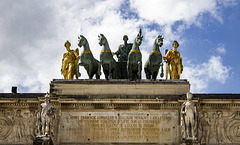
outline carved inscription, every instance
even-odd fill
[[[64,142],[69,141],[67,140],[82,142],[174,142],[178,137],[177,120],[177,112],[167,112],[169,113],[161,112],[114,112],[83,112],[67,113],[67,112],[62,114],[62,117],[66,119],[62,124],[61,132],[63,133],[62,138]],[[75,136],[71,136],[72,133]]]

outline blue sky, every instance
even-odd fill
[[[62,54],[67,51],[64,46],[65,41],[68,40],[72,43],[72,49],[77,48],[77,37],[81,34],[87,38],[95,58],[99,60],[99,56],[101,48],[98,44],[98,35],[101,33],[106,36],[112,51],[116,51],[119,44],[123,43],[122,38],[126,33],[129,37],[131,43],[138,33],[139,28],[142,28],[143,41],[140,47],[143,57],[143,64],[146,61],[151,50],[153,42],[158,35],[164,35],[164,44],[160,50],[163,55],[165,49],[172,49],[172,41],[176,40],[180,43],[179,51],[183,58],[183,63],[184,69],[181,78],[189,81],[191,85],[191,91],[194,93],[240,93],[240,66],[238,62],[239,48],[238,42],[240,37],[240,2],[237,0],[150,0],[103,0],[99,1],[93,0],[50,0],[52,1],[44,0],[2,0],[0,3],[1,10],[0,21],[0,48],[1,52],[0,63],[1,67],[0,76],[0,92],[11,92],[11,86],[18,86],[18,92],[27,93],[32,93],[45,92],[49,91],[49,84],[52,79],[60,79],[64,77],[60,73]],[[81,79],[87,79],[87,74],[82,67],[80,71],[82,74]],[[145,79],[145,74],[142,70],[143,79]],[[105,78],[102,74],[101,79]]]

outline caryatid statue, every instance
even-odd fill
[[[192,94],[193,93],[189,92],[185,95],[187,96],[187,101],[184,102],[181,107],[181,113],[180,111],[181,120],[181,124],[180,124],[182,136],[182,140],[189,140],[196,141],[197,139],[197,128],[198,118],[196,105],[193,103],[192,98]]]
[[[79,51],[77,47],[75,50],[75,51],[70,49],[71,43],[68,41],[66,41],[64,46],[66,47],[67,51],[67,52],[63,54],[61,70],[61,72],[64,76],[64,79],[73,79],[75,74],[76,79],[78,79],[78,75],[77,70],[78,62],[80,57],[79,55]]]
[[[166,79],[168,79],[168,75],[170,72],[170,79],[180,79],[180,76],[183,70],[182,59],[181,55],[180,54],[177,50],[177,49],[179,46],[178,42],[176,41],[174,41],[173,44],[173,49],[169,50],[167,48],[165,52],[166,54],[164,58],[163,56],[165,63],[166,61]]]
[[[50,137],[51,135],[51,128],[54,126],[50,123],[52,123],[52,119],[55,113],[55,109],[56,110],[54,106],[50,101],[50,96],[48,92],[45,96],[45,102],[40,105],[40,108],[38,116],[38,129],[39,133],[38,137]]]

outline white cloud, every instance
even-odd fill
[[[200,64],[190,65],[191,64],[186,64],[186,66],[184,66],[184,70],[182,75],[181,78],[183,78],[188,79],[191,85],[191,91],[199,93],[200,92],[206,92],[208,91],[209,83],[212,81],[216,81],[222,83],[222,84],[225,83],[228,78],[230,74],[231,67],[229,66],[225,66],[222,61],[222,57],[220,56],[211,56],[207,62],[204,62]]]
[[[131,0],[131,5],[137,12],[141,18],[151,21],[156,22],[161,25],[169,24],[173,24],[177,21],[184,21],[193,23],[197,20],[196,17],[201,14],[205,12],[208,12],[215,11],[216,7],[216,1],[214,0],[166,0],[153,0],[149,1],[143,0]]]
[[[219,47],[216,49],[218,53],[223,54],[227,53],[226,52],[226,49],[223,47]]]

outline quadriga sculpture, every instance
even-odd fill
[[[92,53],[89,47],[89,45],[87,39],[83,36],[81,34],[79,38],[78,36],[79,41],[78,46],[81,47],[83,46],[83,51],[81,52],[80,61],[78,65],[78,76],[80,77],[81,75],[79,71],[79,66],[84,66],[84,67],[86,70],[90,80],[91,79],[92,79],[94,75],[96,75],[96,79],[100,79],[101,71],[101,66],[99,61],[94,58]]]
[[[141,30],[140,28],[139,33],[135,39],[131,50],[129,54],[128,55],[127,67],[128,75],[129,79],[132,80],[141,79],[142,63],[142,55],[139,49],[140,44],[141,46],[143,36],[141,36]]]
[[[163,77],[164,73],[163,75],[163,70],[162,55],[159,48],[160,47],[163,45],[163,40],[164,38],[160,35],[155,39],[151,53],[149,56],[149,57],[145,64],[144,69],[146,76],[147,79],[152,79],[156,80],[160,67],[161,67],[161,72],[160,76]]]
[[[108,79],[116,79],[117,75],[117,64],[109,47],[109,46],[108,42],[106,38],[103,34],[99,34],[101,35],[98,35],[99,45],[103,47],[102,48],[100,55],[100,64],[102,65],[104,74],[105,74],[105,78]]]

